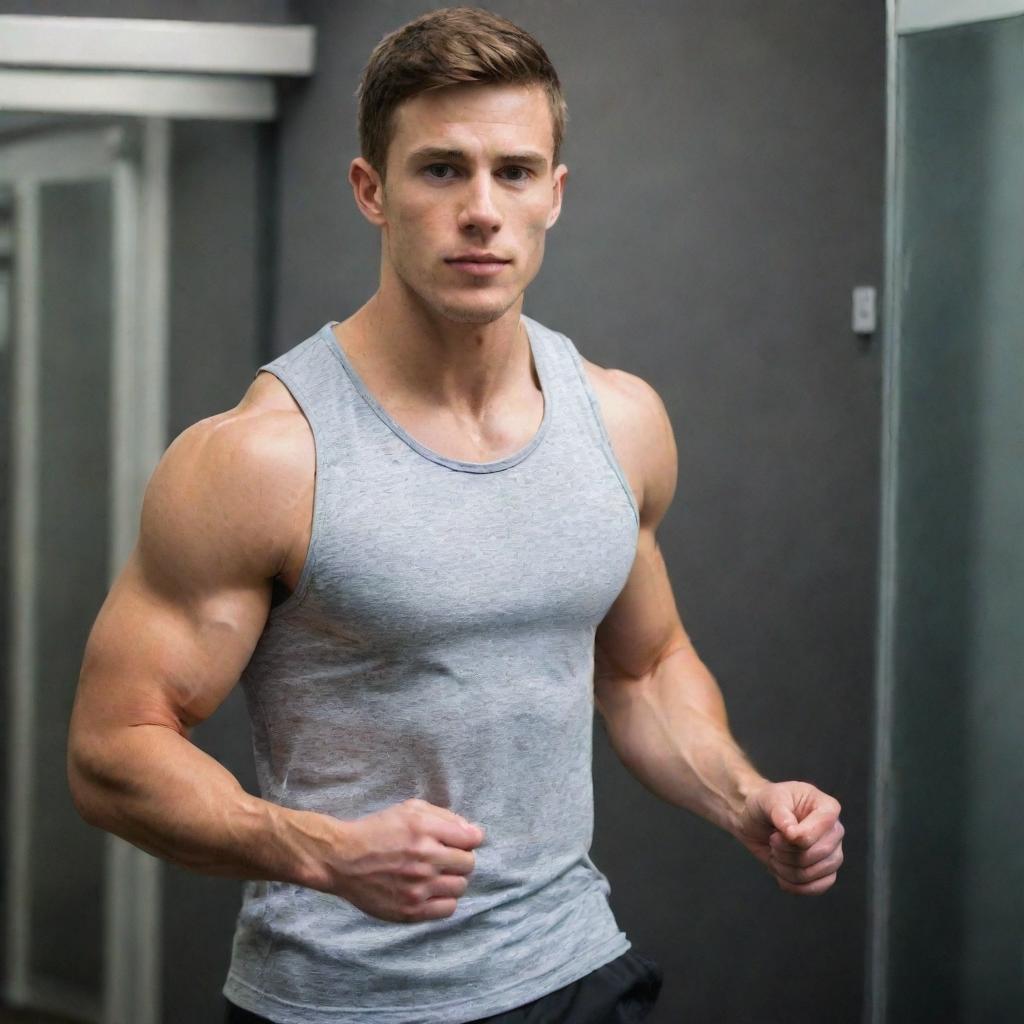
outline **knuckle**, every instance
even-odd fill
[[[405,802],[401,806],[405,819],[414,827],[422,827],[426,819],[426,812],[424,803],[416,798]]]
[[[412,838],[409,844],[409,852],[415,859],[422,859],[426,857],[430,851],[431,845],[429,838],[421,833]]]
[[[393,909],[396,916],[401,919],[406,919],[408,915],[416,910],[417,904],[408,898],[408,893],[401,891],[395,897],[392,902]]]
[[[418,879],[425,879],[431,875],[432,871],[429,865],[423,861],[417,858],[406,860],[400,873],[406,877]]]

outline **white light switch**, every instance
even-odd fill
[[[877,327],[876,308],[876,288],[869,286],[862,286],[853,288],[852,315],[852,328],[855,333],[865,335],[874,333]]]

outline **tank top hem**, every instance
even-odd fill
[[[376,1024],[462,1024],[519,1007],[568,985],[607,964],[632,949],[632,942],[620,930],[606,942],[556,969],[494,990],[488,996],[454,1000],[413,1008],[354,1006],[323,1007],[284,1000],[246,981],[232,968],[222,989],[222,994],[241,1008],[272,1019],[279,1024],[360,1024],[371,1019]]]

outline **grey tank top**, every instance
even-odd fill
[[[263,800],[351,820],[417,796],[481,824],[487,833],[453,917],[401,924],[377,919],[337,896],[276,881],[246,881],[223,994],[233,1002],[281,1024],[460,1024],[522,1005],[581,978],[632,947],[610,910],[610,883],[589,857],[593,831],[592,752],[594,631],[621,590],[634,561],[638,536],[637,504],[612,448],[578,352],[568,338],[523,315],[544,400],[542,425],[522,449],[483,464],[449,458],[424,446],[394,421],[366,388],[331,331],[334,321],[262,368],[282,380],[310,424],[317,452],[312,537],[296,589],[272,610],[240,681],[251,721],[256,771]]]

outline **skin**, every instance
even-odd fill
[[[451,916],[466,886],[488,823],[469,823],[452,810],[412,799],[352,821],[275,805],[245,792],[231,773],[190,741],[191,729],[214,713],[236,683],[264,629],[274,582],[290,592],[300,576],[311,531],[315,455],[310,428],[289,394],[273,375],[259,373],[236,407],[190,426],[167,449],[147,486],[137,543],[103,604],[88,640],[69,730],[68,777],[74,802],[85,819],[183,867],[207,874],[288,881],[336,894],[383,920],[414,921]],[[407,101],[397,110],[384,180],[362,157],[352,161],[348,175],[357,207],[381,234],[380,286],[373,298],[335,329],[336,339],[387,412],[423,444],[451,458],[488,462],[520,449],[539,428],[544,404],[520,317],[524,291],[542,264],[546,234],[560,214],[567,169],[553,164],[551,115],[544,92],[532,87],[477,85],[435,90]],[[833,884],[843,857],[839,802],[806,782],[769,782],[751,766],[729,732],[722,695],[683,629],[655,533],[676,490],[677,450],[671,423],[659,395],[642,378],[583,360],[614,449],[641,510],[638,549],[630,577],[596,633],[594,700],[621,761],[654,793],[725,828],[750,850],[787,892],[818,895]],[[471,277],[445,261],[469,249],[490,250],[510,261],[495,277]],[[460,155],[415,157],[424,146]]]
[[[357,207],[381,232],[381,273],[378,293],[337,329],[339,340],[365,380],[400,424],[429,446],[455,457],[480,462],[516,450],[534,434],[544,410],[520,316],[525,290],[542,265],[546,233],[559,217],[567,167],[552,167],[551,116],[543,90],[501,86],[473,86],[435,90],[412,98],[397,109],[384,184],[376,170],[363,158],[353,160],[348,174]],[[444,261],[469,250],[490,251],[510,261],[496,277],[473,277]],[[435,155],[417,155],[426,147],[463,154],[443,162]],[[500,159],[510,154],[533,158],[514,162]]]

